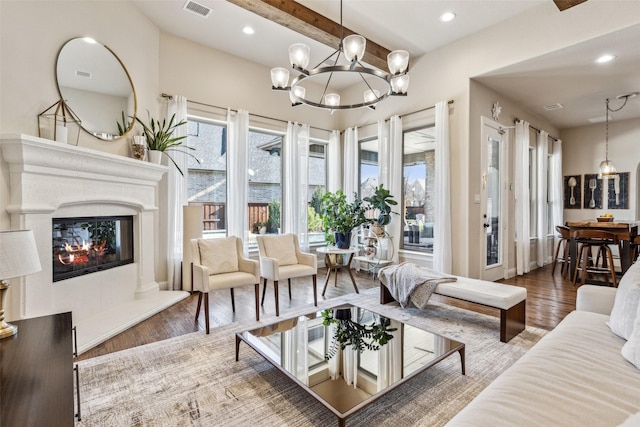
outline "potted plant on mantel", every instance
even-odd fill
[[[334,193],[330,192],[326,192],[323,196],[321,202],[321,209],[323,224],[323,229],[329,243],[334,243],[338,248],[343,249],[349,248],[351,239],[351,231],[355,228],[368,222],[365,213],[366,210],[360,198],[354,194],[354,202],[347,202],[346,196],[342,190],[339,190]]]
[[[142,126],[148,149],[149,160],[155,163],[159,163],[163,154],[167,156],[183,176],[183,172],[168,152],[171,151],[181,151],[192,157],[200,164],[200,160],[188,151],[196,149],[183,144],[183,140],[186,139],[186,135],[178,136],[173,136],[173,131],[179,127],[187,124],[186,119],[175,123],[175,114],[173,114],[168,122],[164,118],[162,121],[153,119],[148,112],[149,124],[145,124],[137,115],[134,119]]]

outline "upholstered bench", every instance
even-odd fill
[[[438,284],[434,292],[436,294],[481,305],[500,309],[500,341],[507,342],[512,338],[525,329],[526,303],[526,297],[527,293],[525,288],[510,285],[463,277],[455,276],[457,281]],[[380,301],[382,305],[395,301],[386,287],[381,282],[380,287]]]

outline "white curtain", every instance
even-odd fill
[[[282,208],[283,216],[283,228],[285,233],[293,233],[298,236],[301,249],[305,252],[309,250],[307,218],[308,200],[308,169],[309,163],[308,159],[309,143],[309,126],[288,122],[287,131],[284,143],[283,156],[283,204]]]
[[[385,189],[389,189],[391,180],[390,175],[390,168],[389,161],[390,155],[389,132],[389,126],[384,119],[377,122],[378,148],[378,162],[379,168],[378,185],[384,185]],[[397,201],[400,198],[393,194],[392,194]]]
[[[536,260],[539,267],[544,266],[546,257],[547,237],[547,187],[548,153],[548,133],[545,131],[540,131],[537,140],[537,219],[536,223],[537,229],[537,236],[538,238],[536,248]]]
[[[228,109],[227,118],[227,156],[228,160],[227,183],[227,232],[229,236],[236,236],[242,239],[244,246],[244,253],[248,257],[248,248],[247,244],[248,234],[248,210],[247,206],[248,194],[248,146],[249,124],[249,113],[244,110],[239,110],[235,113]]]
[[[343,351],[342,349],[343,373],[343,377],[347,384],[351,385],[352,384],[355,389],[357,386],[358,360],[358,355],[359,353],[357,349],[354,349],[352,345],[347,345]],[[357,308],[351,308],[351,319],[357,318]]]
[[[398,263],[400,242],[403,238],[404,213],[401,204],[402,198],[403,164],[402,152],[403,138],[403,130],[402,121],[399,116],[393,116],[389,119],[388,156],[389,154],[388,167],[388,176],[389,182],[385,184],[385,188],[388,188],[391,194],[399,204],[395,207],[400,215],[392,215],[391,222],[386,228],[391,237],[391,247],[392,255],[390,258],[394,263]]]
[[[168,181],[167,208],[167,285],[169,290],[181,290],[181,268],[183,245],[183,229],[182,206],[187,204],[188,194],[188,155],[182,150],[173,150],[167,152],[173,159],[185,176],[182,175],[169,159],[169,168],[167,176]],[[174,95],[168,102],[167,111],[167,121],[175,114],[174,124],[187,119],[187,99],[183,96]],[[173,137],[187,136],[187,124],[174,129]],[[186,139],[182,142],[186,145]]]
[[[308,345],[308,329],[306,317],[302,316],[296,326],[283,332],[283,345],[284,349],[282,355],[283,358],[282,363],[283,367],[291,373],[307,386],[309,386],[308,351],[302,351],[299,349],[306,349]]]
[[[349,202],[354,201],[354,193],[358,193],[359,189],[358,174],[359,176],[358,165],[358,131],[357,127],[345,129],[344,144],[344,179],[343,190]]]
[[[552,209],[553,225],[555,226],[564,224],[563,211],[563,182],[562,159],[562,144],[561,140],[554,140],[553,145],[552,154],[550,162],[550,201],[552,204]]]
[[[451,220],[450,195],[450,152],[449,129],[449,108],[447,100],[436,103],[435,108],[435,175],[434,236],[433,263],[433,269],[442,273],[451,274],[452,270]]]
[[[390,320],[390,328],[396,328],[397,330],[389,333],[395,337],[390,340],[384,345],[380,347],[379,351],[377,385],[377,390],[379,391],[388,386],[398,381],[402,378],[402,340],[400,333],[402,326],[400,322],[395,320]]]
[[[329,139],[327,160],[328,166],[327,191],[334,192],[341,188],[342,180],[342,169],[340,166],[342,162],[340,146],[340,131],[335,130],[330,133]]]
[[[529,188],[529,123],[525,121],[518,121],[515,126],[516,139],[515,144],[515,168],[516,172],[515,181],[515,214],[516,238],[517,242],[516,251],[516,274],[521,275],[529,272],[530,248],[530,208],[529,204],[530,200]]]

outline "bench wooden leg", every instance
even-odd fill
[[[384,284],[380,283],[380,304],[385,304],[393,302],[397,301],[393,298],[388,289]]]
[[[526,305],[526,300],[524,300],[514,306],[506,310],[500,309],[500,342],[507,342],[525,329]]]

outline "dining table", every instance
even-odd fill
[[[572,281],[574,279],[578,250],[578,245],[573,236],[575,231],[580,230],[604,230],[616,234],[621,244],[619,245],[620,275],[622,276],[629,268],[633,262],[633,245],[634,240],[638,235],[638,229],[639,221],[611,221],[605,222],[589,219],[591,220],[570,221],[566,221],[565,224],[569,229],[569,277]],[[587,282],[592,283],[592,281]]]

